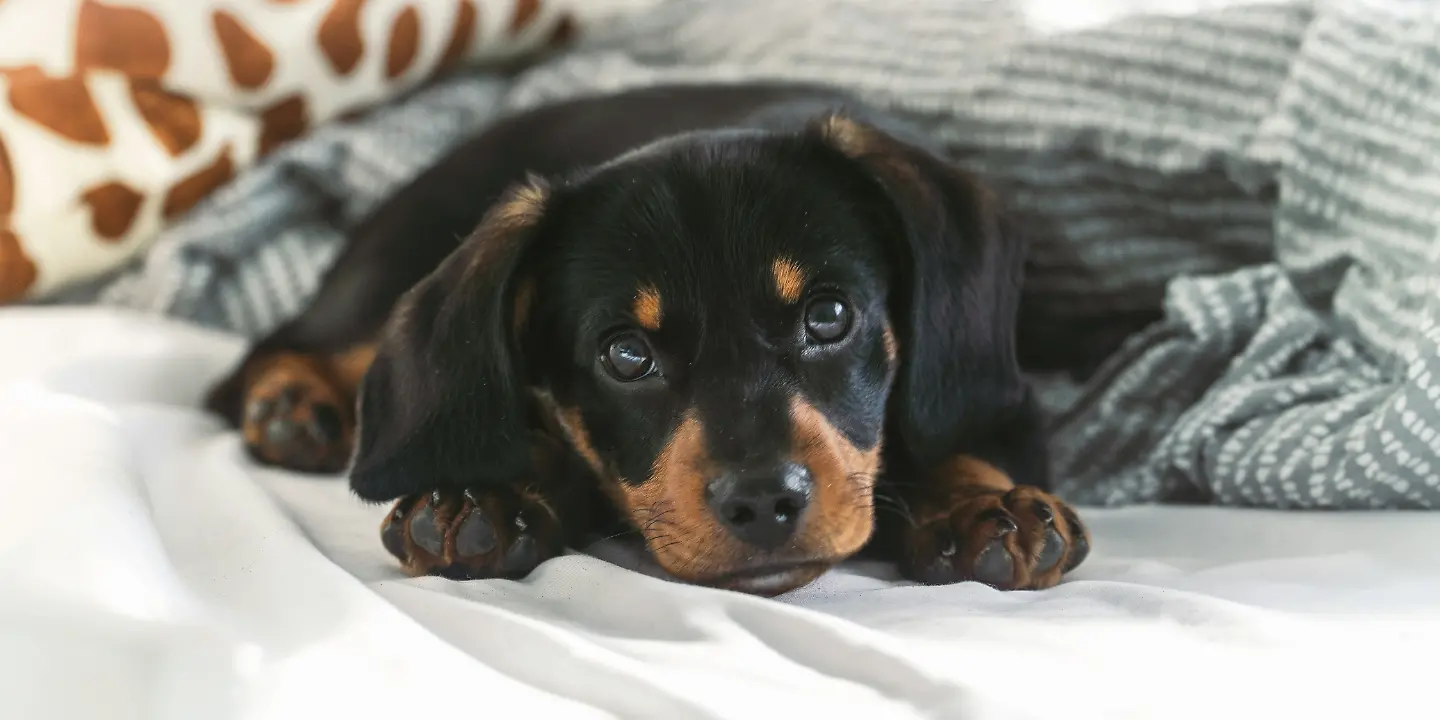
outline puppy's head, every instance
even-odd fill
[[[382,500],[431,488],[530,483],[531,396],[599,479],[603,490],[638,529],[658,563],[679,579],[767,594],[798,587],[861,548],[873,531],[872,492],[886,435],[922,464],[956,451],[955,439],[1014,401],[1020,390],[1012,334],[1022,251],[999,227],[993,201],[963,173],[916,147],[842,117],[826,117],[795,133],[706,133],[664,140],[552,187],[532,180],[496,206],[465,245],[399,304],[361,393],[361,428],[351,486],[364,498]]]

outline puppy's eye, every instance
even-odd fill
[[[644,338],[638,332],[628,331],[611,337],[603,348],[602,361],[608,373],[617,380],[624,382],[632,382],[648,376],[655,371],[655,364],[650,347]]]
[[[840,299],[832,296],[825,296],[811,301],[807,306],[805,312],[805,322],[808,335],[815,341],[821,343],[833,343],[844,337],[851,325],[851,311],[848,305]]]

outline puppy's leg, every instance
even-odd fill
[[[927,479],[906,496],[912,522],[897,527],[896,559],[905,577],[928,584],[947,584],[974,579],[1000,589],[1040,589],[1055,586],[1063,574],[1077,567],[1089,554],[1089,536],[1077,513],[1069,505],[1036,487],[1015,485],[1011,478],[987,462],[970,456],[958,455],[934,470]]]
[[[357,388],[373,356],[373,346],[362,345],[340,352],[258,351],[246,361],[223,390],[236,396],[231,403],[235,406],[246,449],[260,462],[298,471],[333,474],[343,469],[350,457],[355,429],[355,396]]]
[[[557,445],[548,440],[538,440],[531,451],[537,458],[537,482],[520,487],[477,487],[461,491],[441,490],[409,496],[397,501],[381,525],[382,543],[410,575],[437,575],[456,580],[491,578],[523,578],[539,564],[562,553],[568,539],[580,532],[580,518],[572,495],[564,482]]]

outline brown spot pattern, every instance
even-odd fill
[[[439,68],[448,68],[458,63],[467,55],[476,32],[476,28],[478,16],[473,0],[460,0],[453,24],[451,36],[441,56],[439,63]]]
[[[130,7],[118,7],[91,0],[82,0],[78,14],[75,43],[76,65],[77,70],[102,69],[114,70],[131,77],[160,78],[168,70],[171,59],[170,44],[164,27],[160,20],[146,10]]]
[[[2,137],[0,139],[0,218],[13,211],[15,186],[13,173],[8,154]]]
[[[318,41],[323,52],[334,71],[342,76],[350,74],[357,66],[365,51],[365,45],[360,26],[360,15],[366,0],[334,0],[322,21],[318,33]]]
[[[203,130],[201,113],[195,101],[189,97],[167,91],[154,81],[141,79],[130,82],[131,99],[137,111],[146,122],[152,133],[172,156],[178,156],[193,147],[200,138]]]
[[[308,107],[303,96],[295,95],[278,102],[260,113],[261,130],[258,142],[259,152],[262,156],[270,153],[285,143],[298,137],[305,132],[309,124]]]
[[[396,18],[389,40],[386,59],[386,77],[393,80],[404,74],[412,65],[418,54],[420,39],[420,23],[419,14],[414,6],[407,6]]]
[[[643,327],[651,331],[658,330],[663,316],[661,298],[657,289],[652,286],[646,286],[637,290],[632,305],[632,312],[638,323]]]
[[[799,300],[803,292],[807,277],[805,271],[795,262],[786,258],[778,258],[772,264],[772,277],[776,294],[784,303],[794,303]]]
[[[229,181],[234,176],[235,168],[231,155],[231,148],[227,145],[212,164],[181,180],[171,187],[165,196],[162,208],[163,217],[167,220],[172,220],[194,206],[215,189]]]
[[[0,303],[11,302],[22,298],[34,283],[37,277],[37,268],[26,254],[17,237],[8,230],[0,229]]]
[[[557,47],[570,44],[577,34],[577,24],[571,15],[565,14],[557,23],[552,30],[546,42],[547,47]]]
[[[118,181],[111,181],[90,189],[81,194],[82,201],[90,207],[92,227],[99,238],[105,241],[115,242],[121,240],[129,232],[143,201],[144,197],[141,193]]]
[[[213,29],[222,51],[231,79],[238,87],[249,90],[257,89],[267,83],[272,75],[275,64],[274,56],[270,49],[235,16],[223,10],[217,10],[212,15]]]
[[[104,121],[82,76],[48,77],[37,68],[27,67],[10,72],[9,103],[18,114],[73,142],[89,145],[103,145],[109,142],[109,135]]]
[[[540,0],[516,0],[509,30],[512,35],[517,34],[530,24],[538,13],[540,8]]]

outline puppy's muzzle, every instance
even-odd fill
[[[814,487],[814,480],[808,468],[795,462],[785,462],[773,467],[727,472],[709,481],[705,488],[705,499],[714,516],[735,538],[754,548],[767,551],[776,549],[791,539],[802,524]]]

